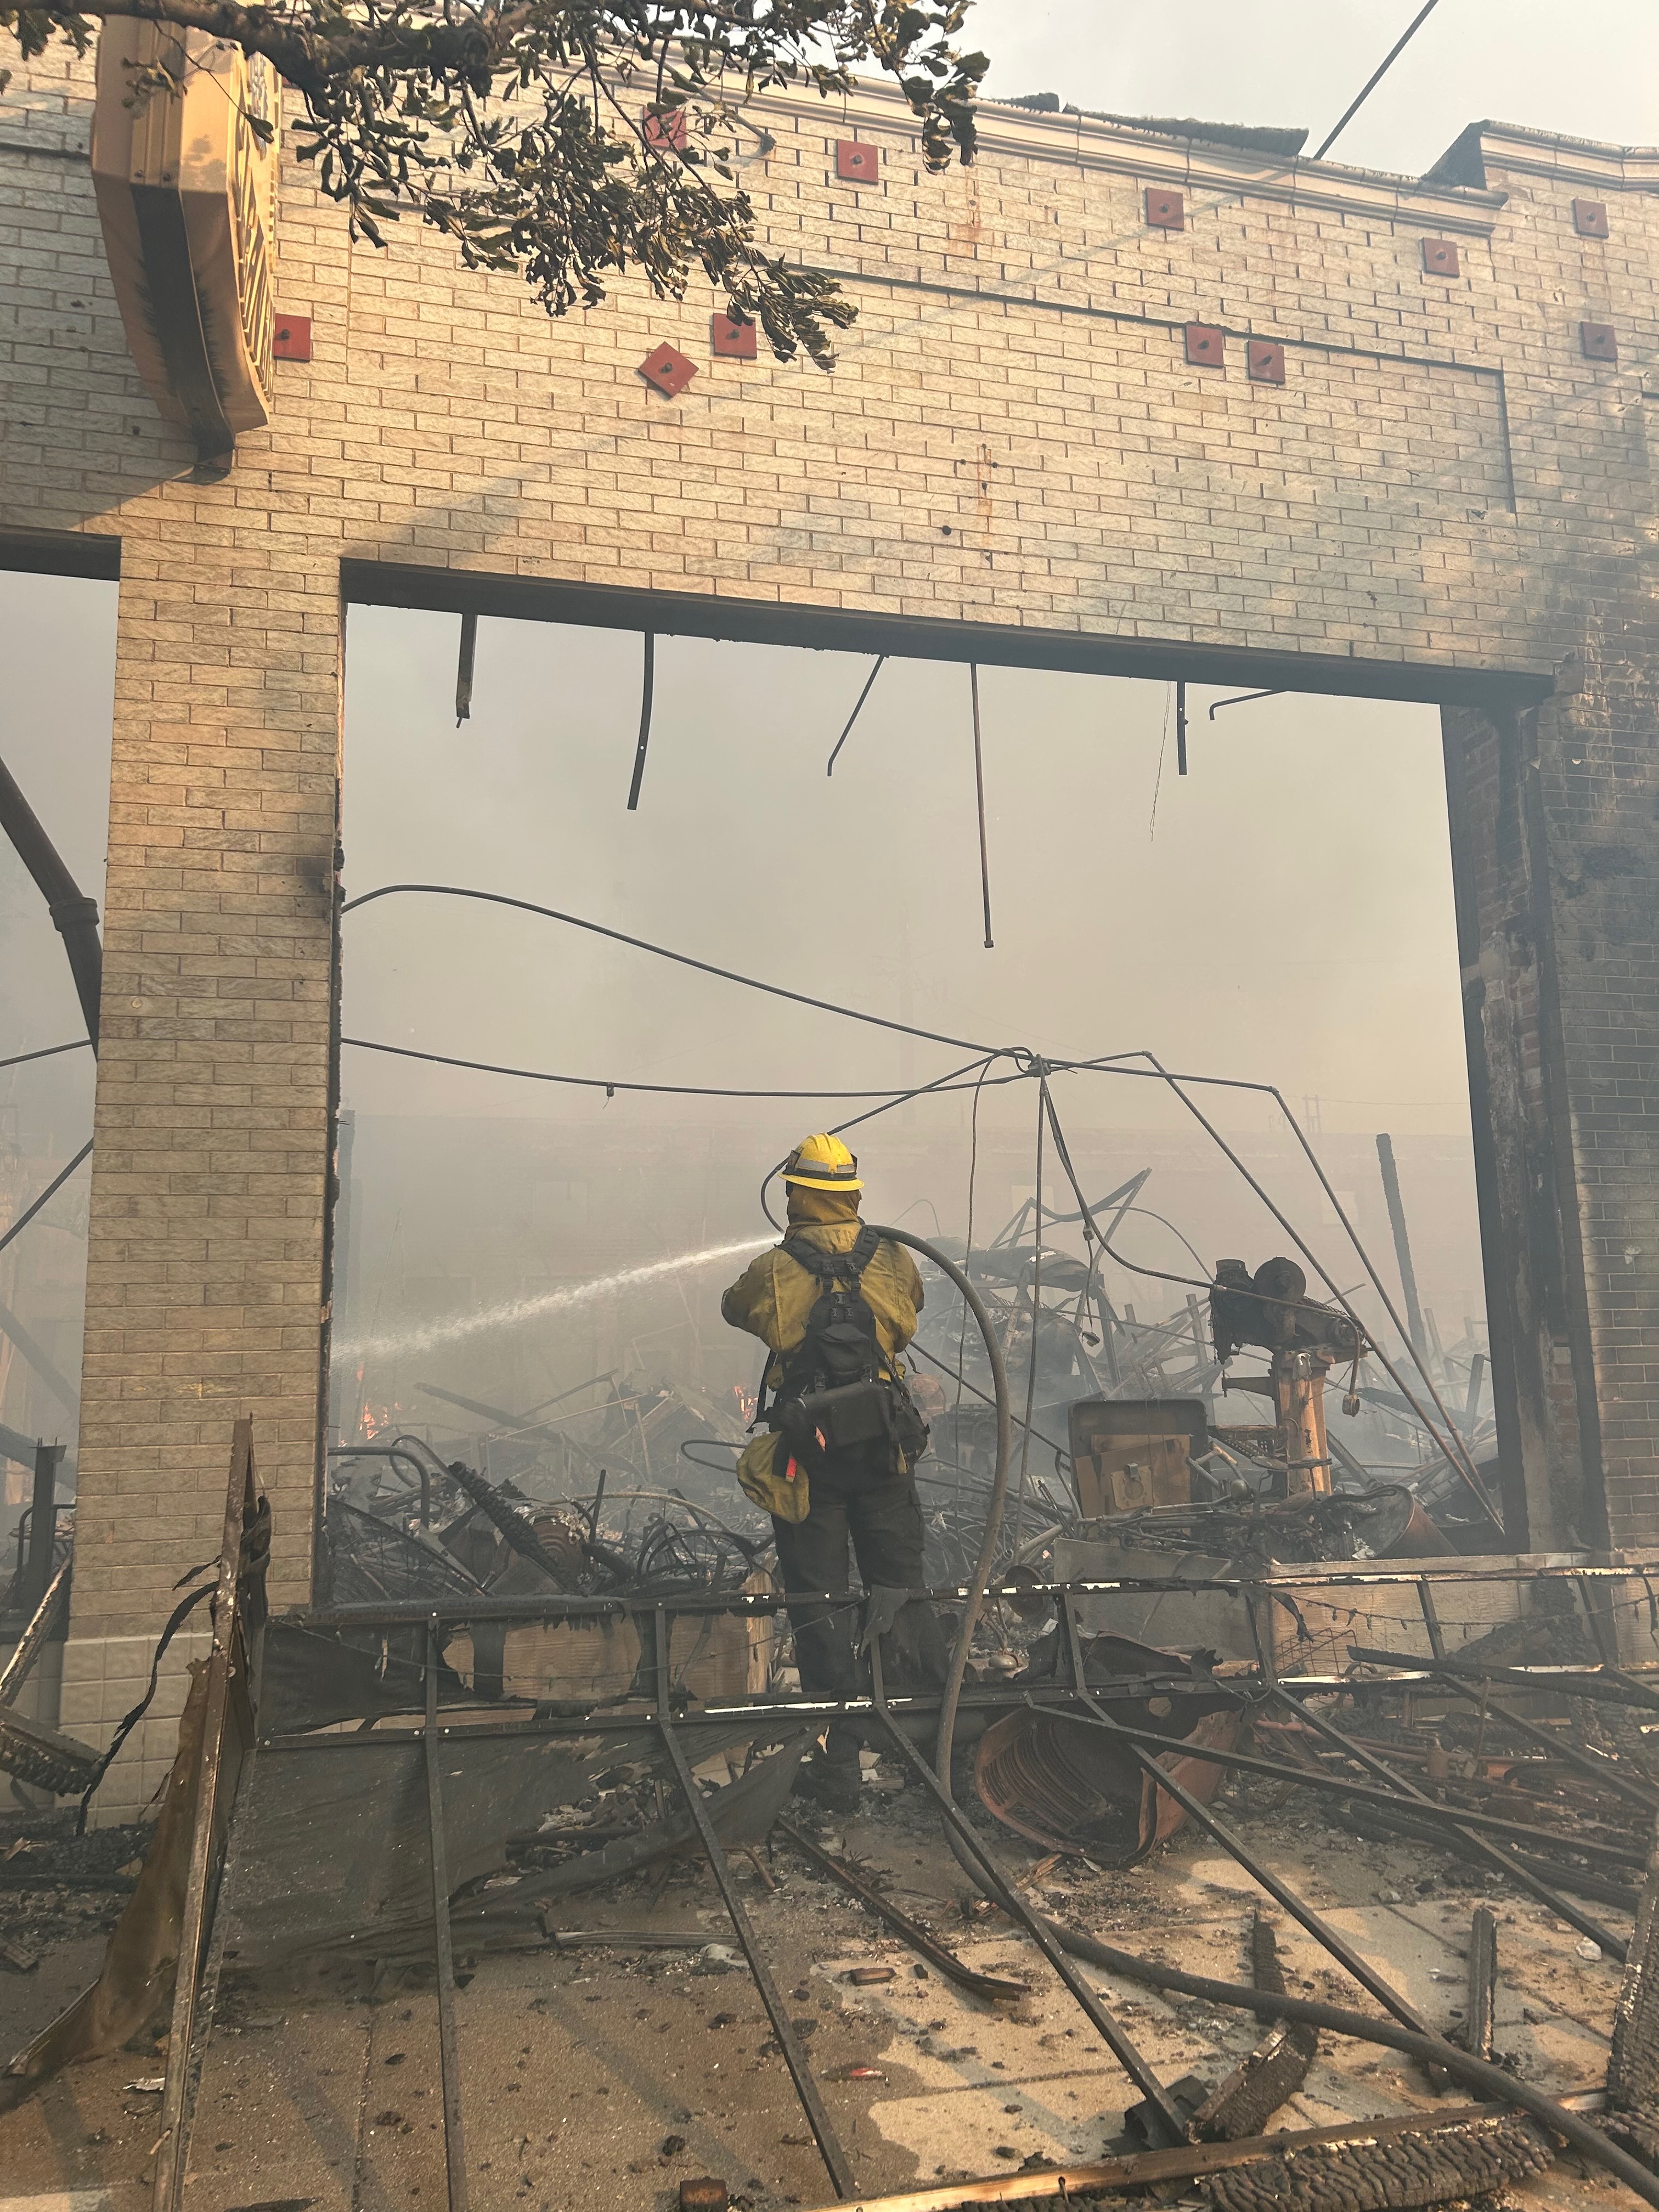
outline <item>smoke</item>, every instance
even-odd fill
[[[702,1249],[623,1270],[581,1284],[568,1285],[531,1297],[449,1316],[391,1334],[352,1339],[336,1344],[333,1357],[346,1361],[422,1352],[481,1334],[507,1329],[599,1298],[617,1295],[676,1273],[690,1271],[756,1250],[772,1240],[769,1237],[751,1237]]]

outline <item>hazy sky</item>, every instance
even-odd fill
[[[1180,9],[1101,0],[975,0],[966,35],[993,58],[987,89],[1000,97],[1049,89],[1077,106],[1111,112],[1308,127],[1317,146],[1418,10],[1421,0],[1185,0]],[[1606,0],[1579,9],[1553,0],[1443,0],[1333,149],[1330,159],[1417,175],[1472,121],[1492,118],[1618,143],[1651,145],[1659,140],[1659,9],[1649,0]]]

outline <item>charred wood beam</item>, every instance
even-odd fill
[[[1062,2203],[1097,2194],[1138,2191],[1187,2181],[1327,2148],[1394,2144],[1407,2137],[1432,2138],[1490,2125],[1511,2107],[1494,2103],[1350,2122],[1323,2129],[1288,2130],[1230,2142],[1206,2142],[1083,2163],[1059,2164],[861,2200],[866,2212],[949,2212],[957,2205],[1000,2203],[1056,2197]]]
[[[1235,2141],[1258,2136],[1266,2121],[1301,2088],[1317,2051],[1317,2032],[1304,2024],[1282,2021],[1273,2022],[1260,2042],[1212,2092],[1194,2114],[1188,2131],[1195,2141]],[[1283,1994],[1285,1987],[1271,1924],[1258,1913],[1251,1917],[1251,1981],[1256,1988]]]
[[[1285,2019],[1395,2051],[1428,2064],[1439,2064],[1449,2077],[1486,2096],[1518,2106],[1626,2185],[1645,2203],[1659,2208],[1659,2178],[1574,2109],[1489,2061],[1480,2059],[1437,2036],[1414,2033],[1395,2022],[1315,2000],[1255,1990],[1188,1972],[1112,1947],[1079,1930],[1049,1922],[1048,1926],[1070,1953],[1109,1972],[1147,1986],[1253,2014],[1264,2020]]]
[[[1493,2057],[1497,1974],[1497,1921],[1489,1906],[1477,1905],[1472,1916],[1468,1952],[1465,2013],[1460,2040],[1474,2056],[1487,2059]]]

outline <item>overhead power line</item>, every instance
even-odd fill
[[[1427,1],[1316,151],[1313,159],[1322,160],[1438,3],[1438,0]]]
[[[533,902],[474,888],[427,883],[405,883],[386,885],[345,901],[340,910],[342,916],[388,896],[412,894],[447,896],[501,906],[552,920],[726,981],[812,1008],[953,1048],[994,1056],[1002,1049],[927,1030],[907,1024],[851,1008],[737,973],[603,925]]]
[[[902,1089],[841,1090],[819,1088],[787,1090],[661,1084],[537,1070],[482,1061],[343,1035],[340,1041],[343,1046],[466,1071],[485,1073],[544,1083],[617,1092],[754,1100],[883,1100],[899,1104],[937,1091],[972,1088],[971,1082],[947,1079]],[[969,1073],[982,1063],[975,1061],[957,1074]]]

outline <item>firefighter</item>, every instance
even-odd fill
[[[744,1491],[772,1516],[786,1594],[849,1589],[849,1540],[862,1584],[890,1631],[881,1641],[884,1679],[897,1687],[939,1686],[944,1679],[945,1638],[930,1607],[882,1601],[878,1593],[923,1586],[923,1522],[913,1472],[928,1432],[910,1396],[898,1355],[914,1336],[925,1292],[909,1254],[861,1224],[858,1161],[838,1137],[818,1133],[799,1145],[784,1166],[788,1228],[783,1243],[757,1258],[721,1300],[726,1322],[763,1340],[769,1350],[752,1439],[738,1466]],[[849,1697],[858,1686],[853,1608],[805,1600],[788,1604],[802,1692],[823,1697]],[[854,1723],[838,1720],[796,1783],[796,1790],[844,1815],[859,1806],[860,1732]]]

